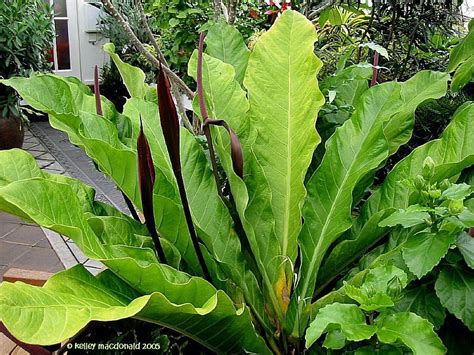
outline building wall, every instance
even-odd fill
[[[102,45],[107,42],[97,30],[96,28],[97,18],[99,10],[88,3],[91,1],[81,0],[77,0],[79,41],[80,65],[81,80],[85,83],[89,85],[93,83],[93,70],[95,65],[99,65],[100,68],[108,61],[108,57],[102,49]]]

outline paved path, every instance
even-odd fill
[[[69,268],[79,263],[84,264],[89,271],[95,274],[103,267],[101,263],[86,258],[76,245],[68,238],[38,226],[26,223],[15,217],[0,212],[0,281],[7,270],[14,267],[23,269],[52,272],[56,272],[65,268]],[[64,174],[77,178],[94,187],[97,191],[97,199],[111,204],[124,211],[125,205],[120,194],[104,175],[97,171],[86,155],[78,148],[70,144],[65,134],[50,128],[48,121],[32,122],[31,128],[25,133],[25,142],[23,148],[32,154],[41,168],[51,173]]]

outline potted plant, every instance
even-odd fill
[[[47,58],[50,52],[54,35],[52,13],[51,7],[43,0],[4,0],[0,4],[0,77],[7,79],[13,76],[27,76],[34,71],[48,71],[51,66]],[[20,109],[18,96],[14,90],[0,84],[0,149],[8,149],[22,146],[24,133],[23,126],[27,119]]]

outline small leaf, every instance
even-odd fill
[[[435,284],[436,293],[440,300],[442,305],[459,319],[472,331],[474,330],[474,274],[470,271],[464,270],[460,268],[451,266],[447,266],[442,269]]]
[[[375,326],[366,324],[365,314],[361,311],[357,305],[349,304],[333,303],[321,309],[307,330],[305,338],[306,340],[306,348],[309,348],[323,333],[338,330],[349,340],[354,341],[360,341],[366,339],[370,339],[374,334],[376,330]]]
[[[336,350],[341,349],[345,346],[346,342],[346,338],[343,333],[339,330],[334,330],[328,332],[323,343],[323,346],[328,349],[332,349]]]
[[[465,183],[460,183],[462,184],[454,184],[445,190],[441,195],[442,198],[452,200],[461,200],[472,194],[473,190],[473,187]]]
[[[388,217],[380,222],[378,226],[383,227],[401,225],[406,228],[408,228],[419,224],[426,223],[426,221],[430,220],[430,216],[428,212],[430,209],[426,207],[418,205],[412,205],[405,209],[401,209],[393,213]]]
[[[387,59],[389,59],[388,50],[383,47],[382,46],[372,42],[368,42],[370,43],[364,43],[359,45],[359,47],[368,47],[368,48],[373,50],[381,55]]]
[[[425,275],[430,271],[438,264],[448,251],[450,247],[455,241],[455,235],[442,231],[435,233],[426,232],[425,230],[410,237],[405,243],[402,249],[403,258],[410,271],[419,278]]]
[[[366,311],[372,311],[379,310],[390,307],[394,305],[392,298],[383,292],[367,292],[367,290],[353,286],[345,282],[344,289],[346,295],[356,301],[360,304],[360,308]]]
[[[470,211],[470,210],[466,208],[465,210],[458,215],[459,220],[463,223],[463,226],[467,228],[474,227],[474,213]]]
[[[390,307],[394,305],[393,297],[398,295],[407,284],[407,276],[404,271],[392,265],[387,265],[372,269],[367,274],[361,287],[356,287],[345,282],[344,289],[348,297],[352,298],[359,303],[361,308],[367,311],[372,311]],[[397,289],[395,293],[392,288],[395,283]]]
[[[336,96],[337,92],[338,91],[333,90],[329,90],[328,93],[328,99],[329,103],[332,103],[334,100]]]
[[[466,263],[470,268],[474,269],[474,238],[470,234],[466,232],[463,232],[458,235],[456,242],[456,244],[459,250],[463,256]]]
[[[391,344],[400,341],[412,350],[415,355],[440,355],[445,354],[446,350],[440,339],[433,330],[433,325],[425,319],[411,312],[405,312],[401,313],[397,313],[386,316],[382,315],[375,320],[377,327],[377,337],[381,342]]]

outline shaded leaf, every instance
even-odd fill
[[[442,305],[447,308],[448,311],[453,314],[459,319],[472,331],[474,330],[474,274],[470,271],[464,270],[457,267],[449,266],[445,266],[441,271],[435,284],[436,293],[440,300]]]
[[[395,305],[394,310],[398,312],[412,312],[427,320],[434,325],[437,330],[443,325],[446,316],[444,308],[441,304],[434,290],[424,285],[404,290],[400,300]]]
[[[466,263],[470,268],[474,269],[474,238],[470,234],[466,232],[461,232],[458,236],[456,240],[456,245],[459,250],[463,256]]]

